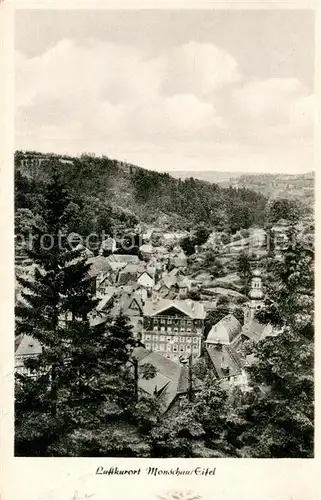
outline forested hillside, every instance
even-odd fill
[[[92,155],[82,155],[78,157],[60,157],[56,155],[45,155],[35,152],[24,153],[17,150],[15,157],[16,179],[16,209],[27,208],[33,211],[37,202],[37,196],[40,196],[53,169],[57,169],[62,173],[64,180],[74,196],[74,201],[80,208],[79,223],[83,231],[99,230],[99,226],[106,226],[111,216],[125,220],[130,219],[156,223],[162,216],[169,225],[187,227],[204,221],[209,227],[227,229],[233,232],[241,228],[247,228],[255,224],[264,224],[266,214],[265,210],[267,200],[263,195],[244,188],[222,187],[217,184],[212,184],[192,178],[183,180],[175,179],[168,174],[151,171],[104,157],[96,157]],[[37,163],[33,162],[33,158],[38,158]]]

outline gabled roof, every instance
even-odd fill
[[[97,311],[103,311],[108,304],[111,300],[116,294],[118,289],[115,287],[114,287],[111,286],[106,288],[104,295],[98,304],[96,308]]]
[[[130,264],[132,263],[128,264],[120,271],[118,279],[118,285],[125,285],[130,281],[136,281],[138,276],[143,272],[144,268],[141,264]]]
[[[162,280],[163,284],[169,289],[177,284],[177,279],[176,275],[163,275]]]
[[[114,274],[108,273],[99,283],[98,288],[99,288],[103,287],[101,286],[108,283],[109,281],[110,285],[107,287],[112,287],[112,285],[116,283],[116,276]]]
[[[138,274],[138,278],[140,278],[143,274],[147,274],[148,275],[153,279],[155,276],[156,272],[156,268],[151,266],[147,266],[149,267],[143,268],[141,269]]]
[[[242,329],[242,335],[243,335],[249,339],[254,341],[257,342],[264,338],[264,337],[273,335],[273,330],[272,326],[268,324],[268,325],[260,323],[260,322],[255,319],[251,319],[250,323],[244,325]]]
[[[181,270],[177,268],[174,268],[166,274],[169,276],[179,276],[177,275],[181,274]]]
[[[15,339],[15,355],[18,356],[30,356],[34,355],[41,354],[42,350],[42,348],[38,340],[28,335],[24,334],[22,334],[22,335]]]
[[[119,313],[125,314],[124,315],[128,314],[128,311],[134,301],[136,302],[140,310],[143,311],[143,304],[141,295],[137,292],[132,293],[134,294],[129,295],[125,293],[121,295],[119,299],[115,305],[112,309],[111,314],[116,317]]]
[[[115,254],[108,256],[106,259],[108,263],[113,263],[111,262],[118,263],[123,263],[127,264],[130,263],[134,264],[138,264],[140,261],[137,255],[119,254]]]
[[[151,395],[161,396],[160,401],[163,414],[169,407],[177,395],[186,393],[188,389],[188,369],[184,366],[169,359],[156,352],[150,352],[140,346],[139,348],[134,349],[133,355],[138,361],[139,368],[140,367],[148,363],[155,367],[157,371],[156,375],[154,378],[147,380],[139,377],[139,388]],[[193,380],[193,384],[194,388],[199,387],[201,382],[194,377]]]
[[[243,361],[237,353],[235,349],[231,346],[224,345],[220,346],[213,344],[209,344],[206,348],[208,354],[217,375],[221,379],[227,377],[238,375],[240,374],[244,365]]]
[[[135,302],[141,311],[143,310],[143,304],[141,295],[139,293],[135,292],[129,299],[128,306],[127,308],[131,308],[133,306],[133,302],[134,304]]]
[[[210,331],[206,340],[206,344],[228,344],[232,343],[241,330],[241,323],[232,314],[228,314],[217,323],[213,325]]]
[[[150,300],[145,304],[144,311],[144,315],[149,316],[154,316],[163,312],[171,308],[175,308],[176,309],[185,315],[193,319],[205,319],[205,311],[202,303],[196,301],[188,300],[178,300],[160,299],[156,301]]]

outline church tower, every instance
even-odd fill
[[[259,269],[255,269],[252,275],[251,288],[249,294],[249,298],[250,300],[246,303],[246,307],[244,313],[244,323],[247,324],[254,319],[255,313],[263,307],[264,303],[264,296],[262,288],[262,282],[261,273]]]

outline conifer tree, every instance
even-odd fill
[[[17,321],[17,335],[29,334],[39,342],[43,350],[40,356],[26,360],[26,366],[31,370],[33,377],[17,375],[16,394],[16,455],[29,456],[147,456],[150,450],[145,436],[157,418],[158,407],[155,402],[146,397],[137,397],[137,380],[134,375],[133,350],[136,344],[126,317],[118,316],[115,321],[109,319],[103,328],[95,328],[90,326],[90,314],[97,302],[92,295],[92,288],[88,276],[88,265],[79,252],[68,245],[68,223],[70,198],[56,173],[48,186],[41,205],[41,224],[33,226],[33,246],[27,250],[35,265],[34,279],[18,279],[23,287],[22,298],[16,309]],[[141,375],[149,379],[155,375],[155,370]]]
[[[65,425],[58,413],[59,403],[59,390],[65,380],[67,361],[70,357],[70,346],[75,338],[82,338],[89,334],[89,314],[96,304],[96,300],[92,296],[88,275],[88,265],[77,250],[73,250],[68,243],[68,206],[71,201],[58,175],[55,171],[43,197],[37,224],[34,224],[29,240],[32,244],[25,251],[35,265],[33,279],[17,278],[22,288],[21,299],[16,308],[16,334],[22,336],[26,334],[37,340],[43,348],[42,354],[35,359],[28,359],[25,364],[33,371],[34,378],[19,377],[16,393],[16,434],[17,454],[31,454],[46,453],[48,446]]]

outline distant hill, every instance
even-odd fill
[[[70,190],[74,195],[76,202],[84,207],[82,218],[88,220],[87,226],[95,231],[95,223],[97,219],[107,221],[110,214],[115,212],[125,219],[131,215],[144,222],[168,224],[175,227],[186,228],[203,223],[209,228],[218,228],[235,231],[241,228],[248,228],[254,224],[263,225],[266,219],[266,206],[267,200],[265,196],[250,189],[226,186],[216,183],[212,184],[198,179],[177,179],[167,173],[160,173],[109,158],[105,156],[83,155],[76,157],[17,151],[15,155],[15,167],[20,176],[16,178],[16,208],[32,208],[36,189],[45,189],[45,184],[54,168],[59,170]],[[28,184],[32,184],[32,190]]]
[[[170,171],[170,175],[176,178],[186,179],[191,177],[212,183],[217,183],[228,182],[241,176],[246,174],[246,172],[232,172],[210,171]]]
[[[262,194],[269,199],[282,198],[300,199],[304,204],[312,206],[314,200],[314,189],[315,177],[314,172],[310,172],[303,174],[294,175],[288,174],[258,174],[227,172],[214,172],[202,171],[196,172],[178,171],[173,173],[174,177],[183,179],[191,177],[217,183],[222,187],[246,188]]]

